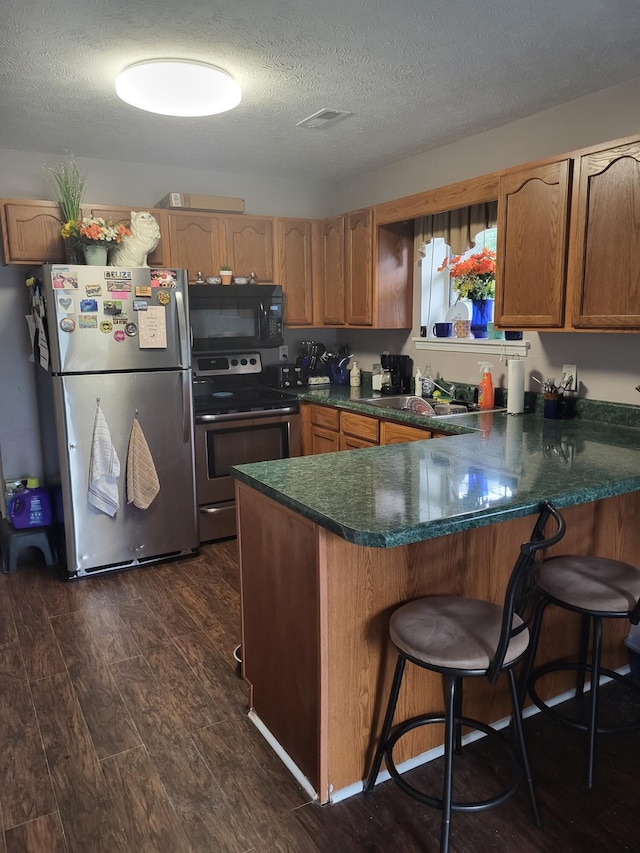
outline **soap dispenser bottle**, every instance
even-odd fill
[[[414,395],[418,397],[422,397],[422,392],[423,388],[422,383],[422,374],[419,368],[417,368],[414,379]]]
[[[478,405],[480,409],[489,409],[494,407],[494,390],[491,369],[494,364],[487,362],[478,362],[482,374],[482,378],[478,388]]]
[[[361,372],[357,361],[354,361],[352,367],[350,371],[350,387],[359,387],[361,384]]]

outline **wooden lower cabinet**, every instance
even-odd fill
[[[301,407],[302,427],[302,455],[331,452],[423,440],[447,435],[444,433],[365,415],[326,406],[302,403]]]
[[[433,433],[429,430],[389,421],[382,421],[380,431],[380,445],[387,445],[429,439]]]
[[[243,484],[236,483],[241,584],[243,676],[251,684],[252,710],[297,765],[325,804],[336,793],[365,780],[383,719],[395,662],[389,638],[389,614],[401,603],[427,594],[464,595],[501,603],[520,543],[530,538],[533,515],[389,549],[354,545]],[[640,492],[562,509],[568,532],[555,553],[594,554],[633,563],[640,549],[640,527],[628,523],[640,513]],[[439,675],[408,667],[395,717],[397,721],[442,708],[442,687]],[[537,663],[577,653],[581,630],[578,616],[551,606],[546,612]],[[478,679],[465,697],[465,714],[492,723],[511,713],[507,684],[503,678],[495,688]],[[442,728],[428,725],[409,733],[395,748],[399,763],[441,745]],[[604,627],[603,660],[606,667],[621,667],[628,661],[623,641],[629,622],[610,619]],[[544,699],[569,690],[571,674],[557,672],[544,681]]]

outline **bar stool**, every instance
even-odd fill
[[[638,687],[630,680],[619,673],[601,667],[602,619],[629,619],[633,625],[640,621],[640,569],[626,563],[610,559],[586,556],[564,556],[543,561],[538,567],[536,580],[540,598],[532,628],[531,653],[523,679],[526,689],[538,708],[562,723],[588,733],[587,787],[593,787],[595,746],[596,734],[626,733],[640,728],[640,721],[606,727],[598,725],[599,689],[600,676],[604,675],[639,691]],[[583,617],[579,657],[577,662],[558,660],[533,669],[545,610],[551,604],[579,614]],[[576,671],[576,699],[584,696],[585,675],[590,674],[590,700],[585,723],[571,718],[561,711],[550,706],[538,694],[536,682],[546,674],[558,671]],[[589,661],[589,644],[590,636],[592,641]]]
[[[449,846],[451,813],[457,811],[482,811],[501,804],[513,795],[524,777],[527,783],[534,824],[541,826],[522,730],[522,720],[514,667],[526,652],[529,644],[529,633],[525,619],[535,587],[533,574],[538,553],[561,540],[565,532],[565,521],[550,502],[543,502],[529,541],[520,545],[520,552],[510,577],[502,606],[487,601],[442,595],[421,598],[399,607],[390,619],[390,636],[399,653],[381,733],[370,772],[364,787],[366,793],[373,791],[384,756],[388,772],[403,791],[418,802],[442,810],[440,852],[447,853]],[[461,752],[461,726],[472,728],[499,740],[517,766],[515,778],[506,790],[491,798],[475,802],[452,802],[453,760],[455,752]],[[414,728],[435,723],[445,724],[443,789],[441,799],[424,793],[404,779],[394,763],[393,750],[399,739]],[[517,741],[519,756],[515,754],[502,735],[486,724],[462,715],[462,678],[484,676],[494,685],[502,672],[507,672],[513,713],[512,722]],[[442,675],[446,709],[440,713],[419,715],[392,727],[396,706],[407,661]],[[550,517],[555,523],[555,532],[545,539],[545,529]]]

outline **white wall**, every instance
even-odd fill
[[[116,163],[79,158],[79,163],[89,176],[86,200],[99,203],[151,207],[168,191],[194,192],[245,197],[247,213],[320,217],[381,202],[524,162],[638,132],[639,80],[568,104],[425,154],[389,164],[385,168],[333,185],[201,171],[196,168],[167,168],[134,163]],[[28,362],[28,337],[23,317],[26,308],[25,267],[0,267],[0,364],[2,368],[0,418],[0,442],[6,478],[41,472],[33,386],[33,365]],[[558,376],[563,362],[578,363],[582,395],[592,398],[640,404],[640,397],[633,387],[640,382],[640,341],[638,335],[530,334],[531,348],[527,369]],[[47,182],[46,165],[55,165],[57,160],[37,154],[0,149],[0,197],[54,198]],[[319,333],[312,331],[286,334],[292,348],[302,338],[347,341],[364,369],[369,369],[382,350],[409,353],[420,366],[427,360],[424,353],[417,353],[407,332],[370,332],[357,330]],[[435,353],[428,358],[435,370],[448,377],[467,382],[477,381],[476,357]]]
[[[337,189],[337,210],[346,211],[379,203],[545,157],[560,155],[575,149],[639,133],[640,77],[633,82],[586,97],[450,145],[390,164],[376,171],[342,182]],[[529,378],[532,372],[560,379],[562,363],[577,363],[581,397],[640,405],[640,395],[634,388],[640,381],[640,334],[546,333],[524,333],[531,345],[526,368],[527,390],[536,390],[536,384]],[[349,335],[343,331],[340,336],[349,337],[363,368],[378,360],[381,349],[409,354],[421,369],[427,361],[442,375],[464,382],[477,383],[477,356],[416,351],[410,335],[396,332],[378,333],[370,338],[359,332]],[[497,362],[494,377],[497,384],[506,384],[506,373]],[[414,293],[414,316],[418,316],[417,294]],[[416,319],[412,335],[418,336],[418,323]]]

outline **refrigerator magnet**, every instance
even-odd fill
[[[132,337],[136,336],[138,332],[138,326],[134,323],[128,323],[125,327],[125,331],[126,335]]]
[[[98,311],[98,304],[97,299],[91,298],[93,299],[80,299],[80,311],[85,313]]]
[[[135,297],[151,297],[152,293],[152,290],[150,286],[135,286]]]
[[[91,285],[86,285],[86,289],[85,287],[87,297],[97,297],[102,296],[102,286],[99,284],[93,284]]]
[[[118,342],[122,342],[126,339],[126,335],[124,331],[120,329],[119,329],[114,332],[114,339]]]
[[[135,300],[134,298],[133,305],[133,311],[146,311],[148,306],[147,300],[139,300],[141,299]]]
[[[100,322],[99,327],[100,331],[106,334],[111,333],[113,326],[112,322],[108,320],[104,320]]]
[[[60,320],[59,326],[61,330],[65,332],[70,333],[74,331],[76,327],[76,322],[73,318],[69,317],[65,317]]]
[[[157,299],[158,303],[162,305],[166,305],[170,303],[171,298],[171,294],[166,290],[159,290],[157,295]]]
[[[75,313],[75,309],[73,296],[69,295],[58,294],[56,302],[57,312],[62,314]]]
[[[98,325],[97,320],[97,316],[94,314],[79,314],[78,319],[79,329],[96,329]]]

